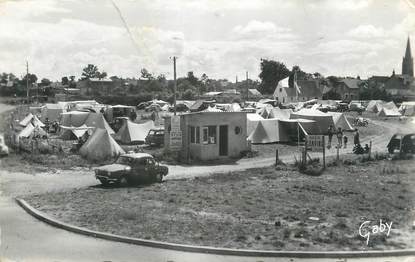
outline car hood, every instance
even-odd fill
[[[102,171],[106,171],[111,172],[121,171],[126,170],[124,169],[128,167],[127,165],[117,164],[109,164],[111,165],[107,165],[96,168],[96,170]]]

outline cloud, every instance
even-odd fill
[[[373,25],[360,25],[346,33],[347,36],[357,38],[379,38],[386,37],[388,36],[388,32],[387,32],[381,27],[376,27]]]
[[[267,38],[286,39],[295,38],[294,34],[291,33],[291,29],[283,27],[277,27],[274,23],[267,21],[264,22],[255,20],[250,20],[245,26],[239,25],[235,26],[232,30],[232,34],[239,39],[254,39]]]
[[[0,1],[0,18],[3,19],[28,19],[32,17],[37,17],[49,14],[50,13],[70,13],[70,10],[64,8],[58,7],[58,2],[53,0],[48,0],[36,1],[32,0],[10,1]]]

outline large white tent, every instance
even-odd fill
[[[290,119],[306,119],[315,121],[322,134],[324,134],[328,129],[330,125],[334,127],[335,127],[335,124],[332,115],[322,112],[318,110],[306,109],[301,109],[300,111],[294,112],[290,115]]]
[[[407,102],[402,102],[402,103],[399,108],[399,111],[402,115],[407,116],[414,116],[415,114],[415,101],[405,101]]]
[[[264,119],[259,115],[255,113],[248,113],[246,114],[247,118],[247,135],[249,136],[256,127],[260,121]]]
[[[107,129],[96,128],[94,132],[80,149],[79,151],[81,155],[89,160],[100,161],[116,157],[125,152],[116,142],[110,135]]]
[[[119,131],[114,135],[115,140],[116,140],[124,144],[137,143],[142,143],[144,142],[147,135],[150,130],[155,128],[155,125],[153,121],[148,121],[144,123],[140,124],[137,124],[127,120],[123,124]]]
[[[382,107],[378,113],[378,116],[387,117],[394,117],[401,116],[401,114],[395,104],[391,100],[391,102],[386,103],[382,105]]]
[[[45,126],[36,116],[31,113],[29,113],[23,120],[19,122],[20,125],[26,127],[30,122],[33,126],[38,127],[43,127]]]
[[[343,113],[337,112],[327,112],[327,114],[332,116],[334,122],[334,126],[337,130],[339,127],[343,130],[349,131],[353,131],[354,129],[353,127],[347,119],[345,115]]]

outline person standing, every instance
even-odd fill
[[[360,136],[357,128],[355,128],[354,140],[354,144],[355,146],[359,144],[360,144]]]
[[[340,126],[337,131],[337,132],[336,136],[337,134],[338,143],[338,147],[341,148],[342,146],[343,132]]]
[[[332,125],[330,125],[328,129],[328,137],[329,141],[328,139],[328,144],[327,148],[329,149],[331,148],[332,138],[334,134],[334,130]]]
[[[344,147],[346,150],[347,147],[348,137],[345,135],[344,134],[343,141]]]

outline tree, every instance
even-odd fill
[[[259,76],[261,80],[260,91],[261,93],[266,94],[272,94],[277,85],[279,81],[289,76],[290,72],[287,68],[283,63],[271,60],[262,59],[260,64],[261,70]]]
[[[141,78],[143,78],[149,80],[153,80],[154,78],[154,77],[147,69],[143,68],[143,70],[142,68],[140,72],[141,74]]]
[[[199,81],[197,77],[195,77],[193,72],[191,71],[190,70],[187,74],[187,79],[190,83],[191,84],[194,86],[197,86],[199,83]]]
[[[61,81],[62,85],[68,85],[69,84],[69,80],[68,77],[64,76],[66,77],[62,77]]]
[[[99,79],[103,79],[107,77],[107,73],[105,72],[101,72],[103,73],[98,73],[98,77]]]
[[[38,79],[36,75],[34,74],[30,74],[29,72],[29,74],[24,76],[22,79],[22,83],[25,84],[28,77],[29,81],[28,80],[29,84],[33,84],[37,82]]]
[[[44,77],[41,81],[40,85],[45,87],[46,86],[50,86],[51,82],[49,79],[45,78]]]
[[[83,69],[82,75],[82,79],[86,79],[95,78],[99,77],[100,73],[98,70],[98,67],[92,64],[88,64],[88,66]]]

